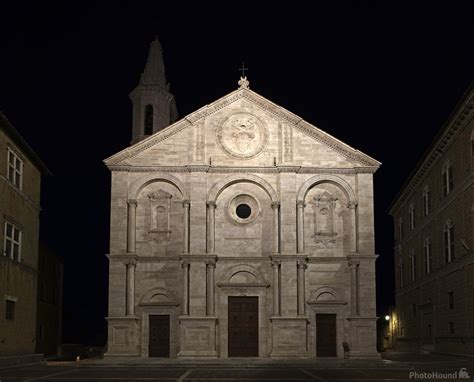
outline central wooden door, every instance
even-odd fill
[[[229,297],[228,302],[228,357],[258,357],[258,297]]]
[[[149,357],[169,357],[170,339],[170,319],[169,315],[149,315]]]
[[[336,314],[316,314],[316,353],[317,357],[337,357],[337,343],[336,320]]]

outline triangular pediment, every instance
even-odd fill
[[[186,130],[197,125],[202,121],[238,104],[244,102],[259,110],[273,119],[289,125],[302,137],[307,140],[316,141],[319,146],[335,153],[342,158],[352,167],[372,167],[376,168],[380,166],[380,162],[346,144],[287,110],[277,105],[248,88],[242,88],[228,94],[212,103],[201,108],[181,119],[166,128],[104,160],[105,164],[110,167],[119,166],[135,165],[134,158],[139,158],[142,153],[152,149],[158,148],[160,144],[171,142],[175,136],[186,134]],[[157,156],[161,150],[156,149]]]

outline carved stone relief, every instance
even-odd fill
[[[245,159],[254,157],[260,153],[266,145],[268,141],[268,132],[263,122],[255,116],[246,112],[241,112],[232,115],[222,122],[217,129],[217,141],[224,151],[234,157]]]
[[[314,211],[314,232],[313,236],[318,248],[334,248],[336,241],[337,232],[335,230],[335,225],[334,223],[337,198],[327,191],[321,193],[316,195],[310,203],[313,207]]]

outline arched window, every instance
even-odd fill
[[[453,180],[453,167],[452,162],[449,158],[444,165],[443,168],[442,172],[443,188],[443,196],[445,196],[449,195],[452,190],[454,185]]]
[[[153,106],[151,105],[146,105],[145,109],[144,122],[144,135],[152,135],[153,133]]]
[[[455,257],[454,250],[455,249],[454,244],[454,226],[453,221],[449,220],[445,223],[444,228],[444,243],[445,263],[449,263],[453,261]]]
[[[431,243],[429,238],[426,238],[424,244],[424,266],[425,274],[429,274],[431,271],[432,266],[431,261]]]
[[[428,185],[426,185],[423,190],[423,212],[424,216],[426,216],[430,213],[431,209],[431,205],[430,190]]]

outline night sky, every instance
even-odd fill
[[[430,1],[423,5],[383,6],[368,2],[339,2],[335,5],[315,8],[270,6],[257,9],[255,4],[244,2],[225,2],[218,8],[192,8],[184,4],[173,9],[161,6],[159,2],[136,2],[118,8],[114,3],[88,6],[83,3],[60,5],[39,3],[1,6],[0,44],[0,108],[55,175],[42,181],[41,237],[65,261],[64,298],[64,342],[100,344],[105,341],[108,272],[107,265],[110,189],[110,175],[102,160],[128,146],[131,138],[131,103],[127,95],[137,84],[146,60],[149,44],[157,34],[163,46],[167,77],[182,117],[236,89],[239,76],[238,68],[244,59],[251,89],[287,109],[339,139],[382,162],[382,166],[375,176],[376,245],[378,314],[382,316],[393,301],[393,229],[388,207],[407,177],[474,78],[474,32],[471,9],[463,2],[451,2],[448,8],[436,8]]]

